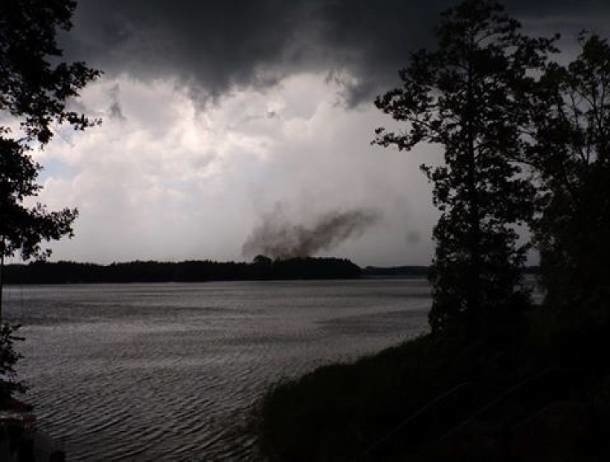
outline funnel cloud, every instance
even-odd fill
[[[261,254],[277,259],[282,259],[312,256],[323,250],[329,250],[350,238],[361,236],[368,227],[376,223],[381,217],[380,212],[374,209],[353,209],[345,211],[332,211],[319,216],[310,225],[295,224],[286,218],[279,207],[272,212],[265,215],[262,224],[255,228],[242,247],[242,252],[246,257]]]

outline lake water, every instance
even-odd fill
[[[333,361],[355,359],[426,331],[426,315],[430,305],[430,288],[424,279],[376,279],[341,281],[227,282],[184,284],[117,284],[8,287],[5,294],[6,317],[23,325],[21,332],[27,339],[18,346],[24,356],[19,365],[20,376],[31,387],[26,398],[34,405],[40,428],[62,443],[70,460],[247,460],[253,458],[255,439],[242,430],[250,422],[251,410],[267,386],[281,379],[296,376]]]

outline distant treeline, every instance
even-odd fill
[[[347,259],[329,258],[298,258],[274,261],[260,255],[252,263],[240,262],[193,261],[175,262],[137,261],[105,265],[64,261],[56,262],[35,262],[27,264],[13,264],[5,266],[4,281],[10,284],[51,284],[74,283],[118,283],[141,282],[189,282],[247,280],[319,279],[359,278],[362,274],[361,268]]]
[[[74,283],[119,283],[142,282],[192,282],[246,280],[338,279],[395,277],[400,278],[427,277],[429,269],[427,266],[367,267],[362,269],[348,259],[330,258],[295,258],[275,261],[263,256],[258,256],[252,263],[244,262],[190,261],[176,262],[136,261],[105,265],[67,261],[51,262],[34,262],[27,264],[15,264],[7,265],[4,270],[4,281],[9,284],[51,284]],[[532,273],[537,272],[537,267],[528,267],[525,272]]]
[[[429,276],[430,266],[415,266],[407,265],[405,266],[383,267],[367,266],[362,271],[362,276],[369,278],[420,278]],[[539,273],[539,266],[526,266],[523,270],[525,274],[535,275]]]
[[[381,267],[367,266],[363,271],[363,276],[368,277],[388,278],[391,277],[401,278],[424,277],[428,277],[429,267],[427,266],[407,266],[385,267]]]

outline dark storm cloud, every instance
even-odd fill
[[[440,12],[456,2],[446,0],[409,1],[405,0],[368,1],[364,0],[264,0],[252,1],[140,0],[81,0],[75,18],[76,29],[65,39],[67,51],[73,56],[85,59],[109,73],[126,73],[142,79],[173,77],[202,97],[221,95],[234,86],[266,86],[291,73],[302,70],[321,71],[343,83],[348,103],[370,100],[372,96],[396,82],[396,72],[407,60],[409,52],[430,42],[432,28]],[[517,0],[507,2],[509,11],[523,20],[545,21],[544,31],[555,26],[573,34],[576,29],[605,25],[610,16],[610,3],[606,0],[548,0],[536,1]]]

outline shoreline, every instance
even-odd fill
[[[592,454],[610,456],[607,437],[610,433],[610,366],[602,363],[599,353],[610,346],[610,326],[584,331],[571,329],[552,332],[546,325],[544,308],[529,314],[526,322],[517,322],[502,335],[500,331],[475,339],[462,337],[448,338],[426,334],[350,363],[338,363],[320,368],[297,379],[283,382],[269,388],[262,399],[256,415],[262,455],[272,461],[375,460],[458,461],[481,460],[603,460],[588,457]]]

